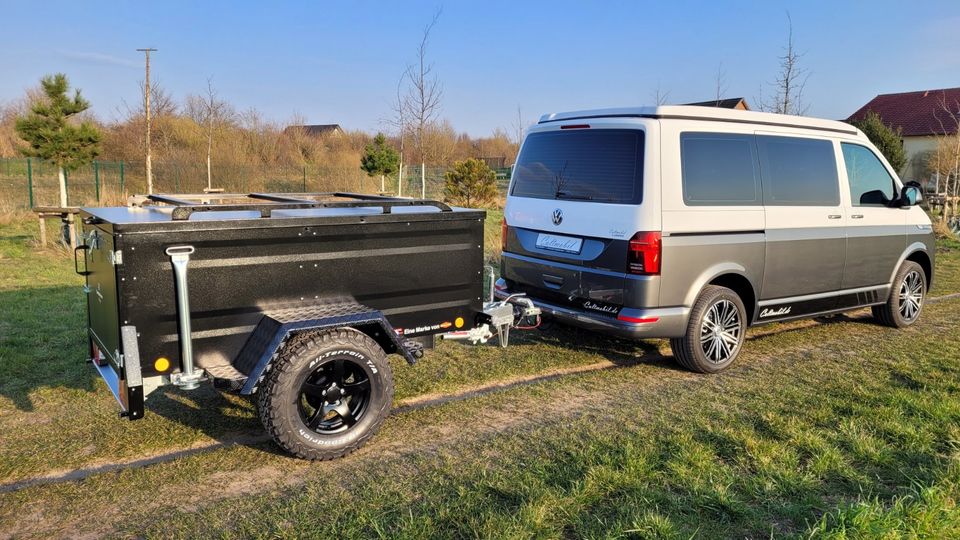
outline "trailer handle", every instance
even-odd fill
[[[171,376],[171,381],[179,387],[188,390],[198,388],[203,375],[201,371],[195,370],[192,343],[192,334],[187,273],[190,257],[195,251],[194,246],[185,245],[167,247],[165,252],[170,258],[174,270],[179,332],[180,332],[181,372]]]
[[[75,271],[78,275],[83,276],[87,276],[92,273],[86,268],[86,258],[85,261],[85,267],[83,271],[79,271],[79,267],[77,253],[82,250],[85,251],[90,249],[89,245],[84,244],[74,247],[74,255]]]

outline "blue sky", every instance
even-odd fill
[[[759,97],[761,84],[774,80],[786,33],[786,10],[792,14],[796,44],[810,73],[806,88],[809,115],[843,119],[877,93],[960,86],[960,2],[724,2],[452,1],[389,2],[4,2],[0,50],[0,103],[18,98],[45,73],[63,71],[93,103],[96,115],[109,121],[123,104],[137,102],[144,61],[135,48],[149,46],[160,49],[152,58],[153,77],[177,98],[204,91],[209,76],[220,95],[242,109],[254,106],[272,120],[285,121],[296,111],[312,123],[339,123],[349,129],[381,129],[404,66],[413,61],[421,31],[439,6],[443,11],[428,48],[443,86],[442,113],[458,130],[484,136],[500,126],[511,132],[518,104],[530,123],[542,113],[583,108],[649,104],[658,85],[676,102],[712,99],[718,67],[722,62],[729,96]]]

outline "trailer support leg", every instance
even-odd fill
[[[180,388],[189,390],[198,388],[203,376],[202,370],[195,370],[192,346],[192,337],[187,270],[191,254],[195,251],[192,246],[174,246],[166,249],[165,253],[169,256],[174,269],[179,330],[180,334],[181,372],[170,377],[172,382]]]

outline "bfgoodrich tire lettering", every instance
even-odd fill
[[[687,369],[702,373],[714,373],[724,370],[737,358],[744,342],[747,323],[746,312],[742,301],[736,293],[728,288],[712,285],[704,288],[692,309],[685,337],[671,339],[671,348],[678,363]]]
[[[906,261],[900,267],[892,283],[890,295],[886,303],[881,305],[872,307],[872,313],[876,320],[885,325],[897,328],[903,328],[913,324],[920,318],[927,290],[926,276],[922,266],[912,261]]]
[[[335,329],[292,339],[273,363],[257,394],[258,412],[265,429],[283,449],[299,457],[314,460],[325,460],[341,457],[355,451],[374,435],[386,417],[392,402],[394,390],[391,369],[384,352],[376,342],[361,332],[351,329]]]

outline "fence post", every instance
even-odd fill
[[[303,181],[302,192],[305,193],[307,192],[306,187],[306,167],[304,164],[303,169]]]
[[[99,176],[99,164],[97,161],[93,161],[95,188],[96,199],[98,204],[101,202],[100,177]]]
[[[64,186],[67,206],[69,206],[69,180],[68,173],[67,169],[63,168],[64,180]]]
[[[124,184],[124,163],[122,160],[119,164],[119,179],[120,197],[124,197],[125,193]]]
[[[34,206],[34,197],[32,171],[32,162],[31,158],[27,158],[27,169],[28,191],[29,205],[32,210]]]

